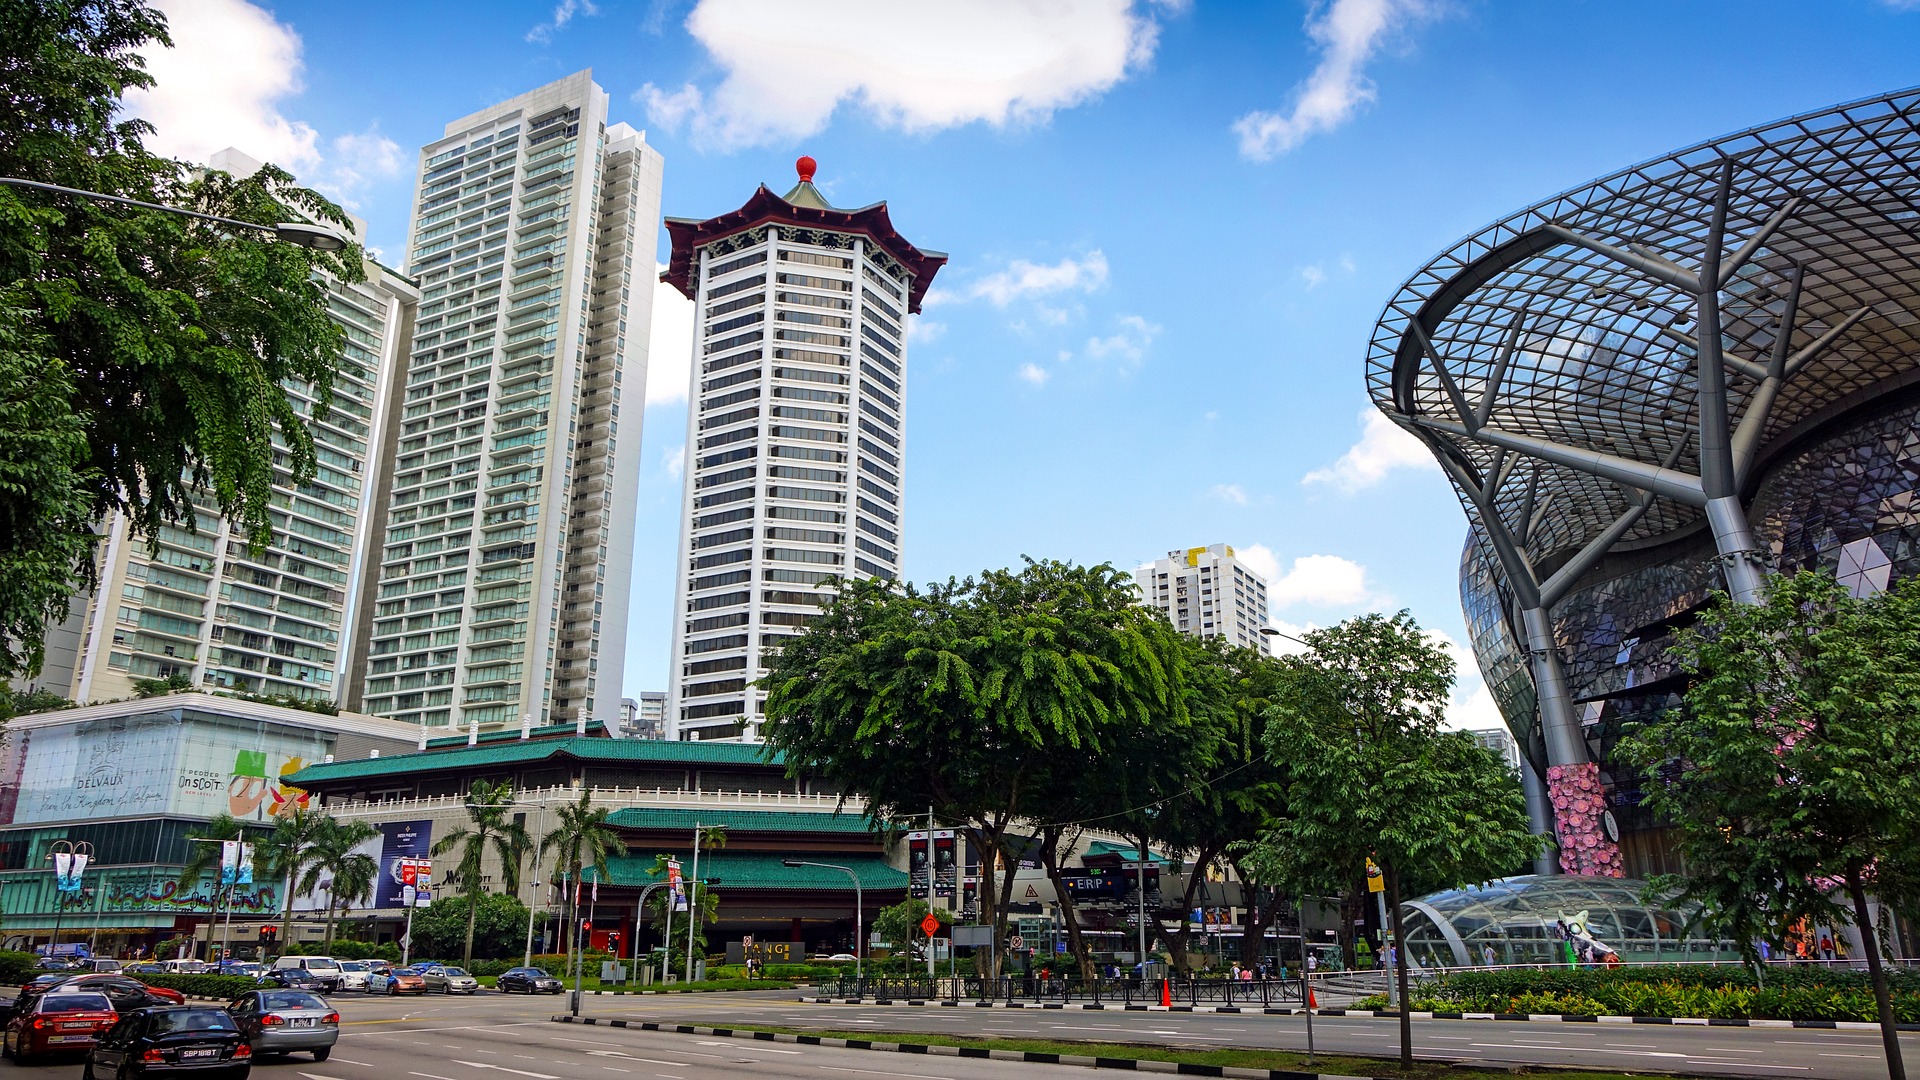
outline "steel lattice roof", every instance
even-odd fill
[[[1788,344],[1797,351],[1852,316],[1838,342],[1784,383],[1759,443],[1761,459],[1810,425],[1904,381],[1920,381],[1920,92],[1907,90],[1729,135],[1616,173],[1513,214],[1454,244],[1409,279],[1386,306],[1371,341],[1367,369],[1370,396],[1380,409],[1482,480],[1500,466],[1495,503],[1511,528],[1533,519],[1526,545],[1538,563],[1588,542],[1628,509],[1628,494],[1614,483],[1562,465],[1497,452],[1465,431],[1436,430],[1412,418],[1456,422],[1463,411],[1485,410],[1486,426],[1698,475],[1693,295],[1645,271],[1646,261],[1694,272],[1702,263],[1718,191],[1732,161],[1723,253],[1728,258],[1785,211],[1785,218],[1720,291],[1729,414],[1737,423],[1758,384],[1751,371],[1771,356],[1796,262],[1804,269],[1799,309]],[[1699,521],[1701,510],[1663,497],[1623,536],[1626,544],[1665,536]],[[1569,239],[1554,226],[1641,256],[1641,269]],[[1418,333],[1424,331],[1455,384],[1449,389]]]

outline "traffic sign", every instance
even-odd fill
[[[1008,948],[1013,951],[1024,951],[1026,947],[1025,941],[1023,935],[1015,934],[1010,936],[1008,943]]]
[[[922,930],[927,936],[931,937],[936,933],[940,926],[939,921],[930,911],[919,924]]]

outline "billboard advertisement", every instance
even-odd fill
[[[380,867],[374,904],[378,908],[399,908],[404,906],[401,891],[407,884],[419,884],[406,878],[417,877],[417,868],[412,867],[413,863],[428,860],[432,839],[432,823],[429,819],[381,824],[380,851],[375,855]]]
[[[171,815],[206,819],[224,813],[244,821],[266,822],[307,802],[307,793],[284,784],[283,777],[326,755],[328,739],[320,733],[239,720],[158,713],[35,729],[24,739],[18,793],[10,820],[0,824],[28,824],[104,818]]]

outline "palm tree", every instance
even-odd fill
[[[353,849],[380,835],[379,830],[365,821],[342,821],[322,816],[317,835],[309,852],[312,858],[299,881],[301,894],[309,894],[324,884],[328,893],[325,940],[328,947],[332,944],[336,911],[340,908],[362,902],[371,896],[379,865],[371,855]]]
[[[241,822],[229,814],[222,813],[187,834],[189,839],[209,842],[191,843],[178,880],[180,887],[196,886],[208,871],[221,866],[222,844],[214,842],[242,839],[244,828]]]
[[[279,938],[283,946],[291,941],[290,932],[292,905],[297,881],[307,876],[307,871],[317,857],[317,845],[334,821],[330,815],[300,807],[276,819],[272,832],[256,844],[256,849],[264,857],[258,860],[268,873],[284,882],[283,915]]]
[[[567,870],[571,881],[579,882],[583,866],[595,867],[598,881],[609,877],[607,860],[610,854],[626,854],[627,850],[614,828],[607,824],[610,811],[604,807],[592,807],[590,791],[582,791],[577,803],[560,807],[557,812],[557,823],[552,832],[541,842],[539,854],[543,856],[550,850],[555,853],[558,863]],[[572,905],[578,889],[577,883],[573,894],[565,898],[571,916],[578,916]],[[571,953],[573,935],[569,934],[565,951]]]
[[[468,898],[464,961],[470,966],[479,897],[486,892],[481,867],[490,844],[501,866],[504,890],[509,894],[517,890],[520,860],[532,843],[524,826],[508,817],[515,792],[510,782],[491,783],[477,779],[472,785],[466,807],[471,824],[455,827],[434,844],[430,852],[436,858],[460,848],[460,858],[449,879]]]

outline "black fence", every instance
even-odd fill
[[[973,976],[953,978],[847,978],[826,981],[820,986],[824,997],[875,1000],[929,1000],[1054,1002],[1128,1005],[1133,1004],[1220,1005],[1250,1007],[1296,1005],[1302,1000],[1299,980],[1205,978],[1141,979],[1013,976],[990,979]]]

